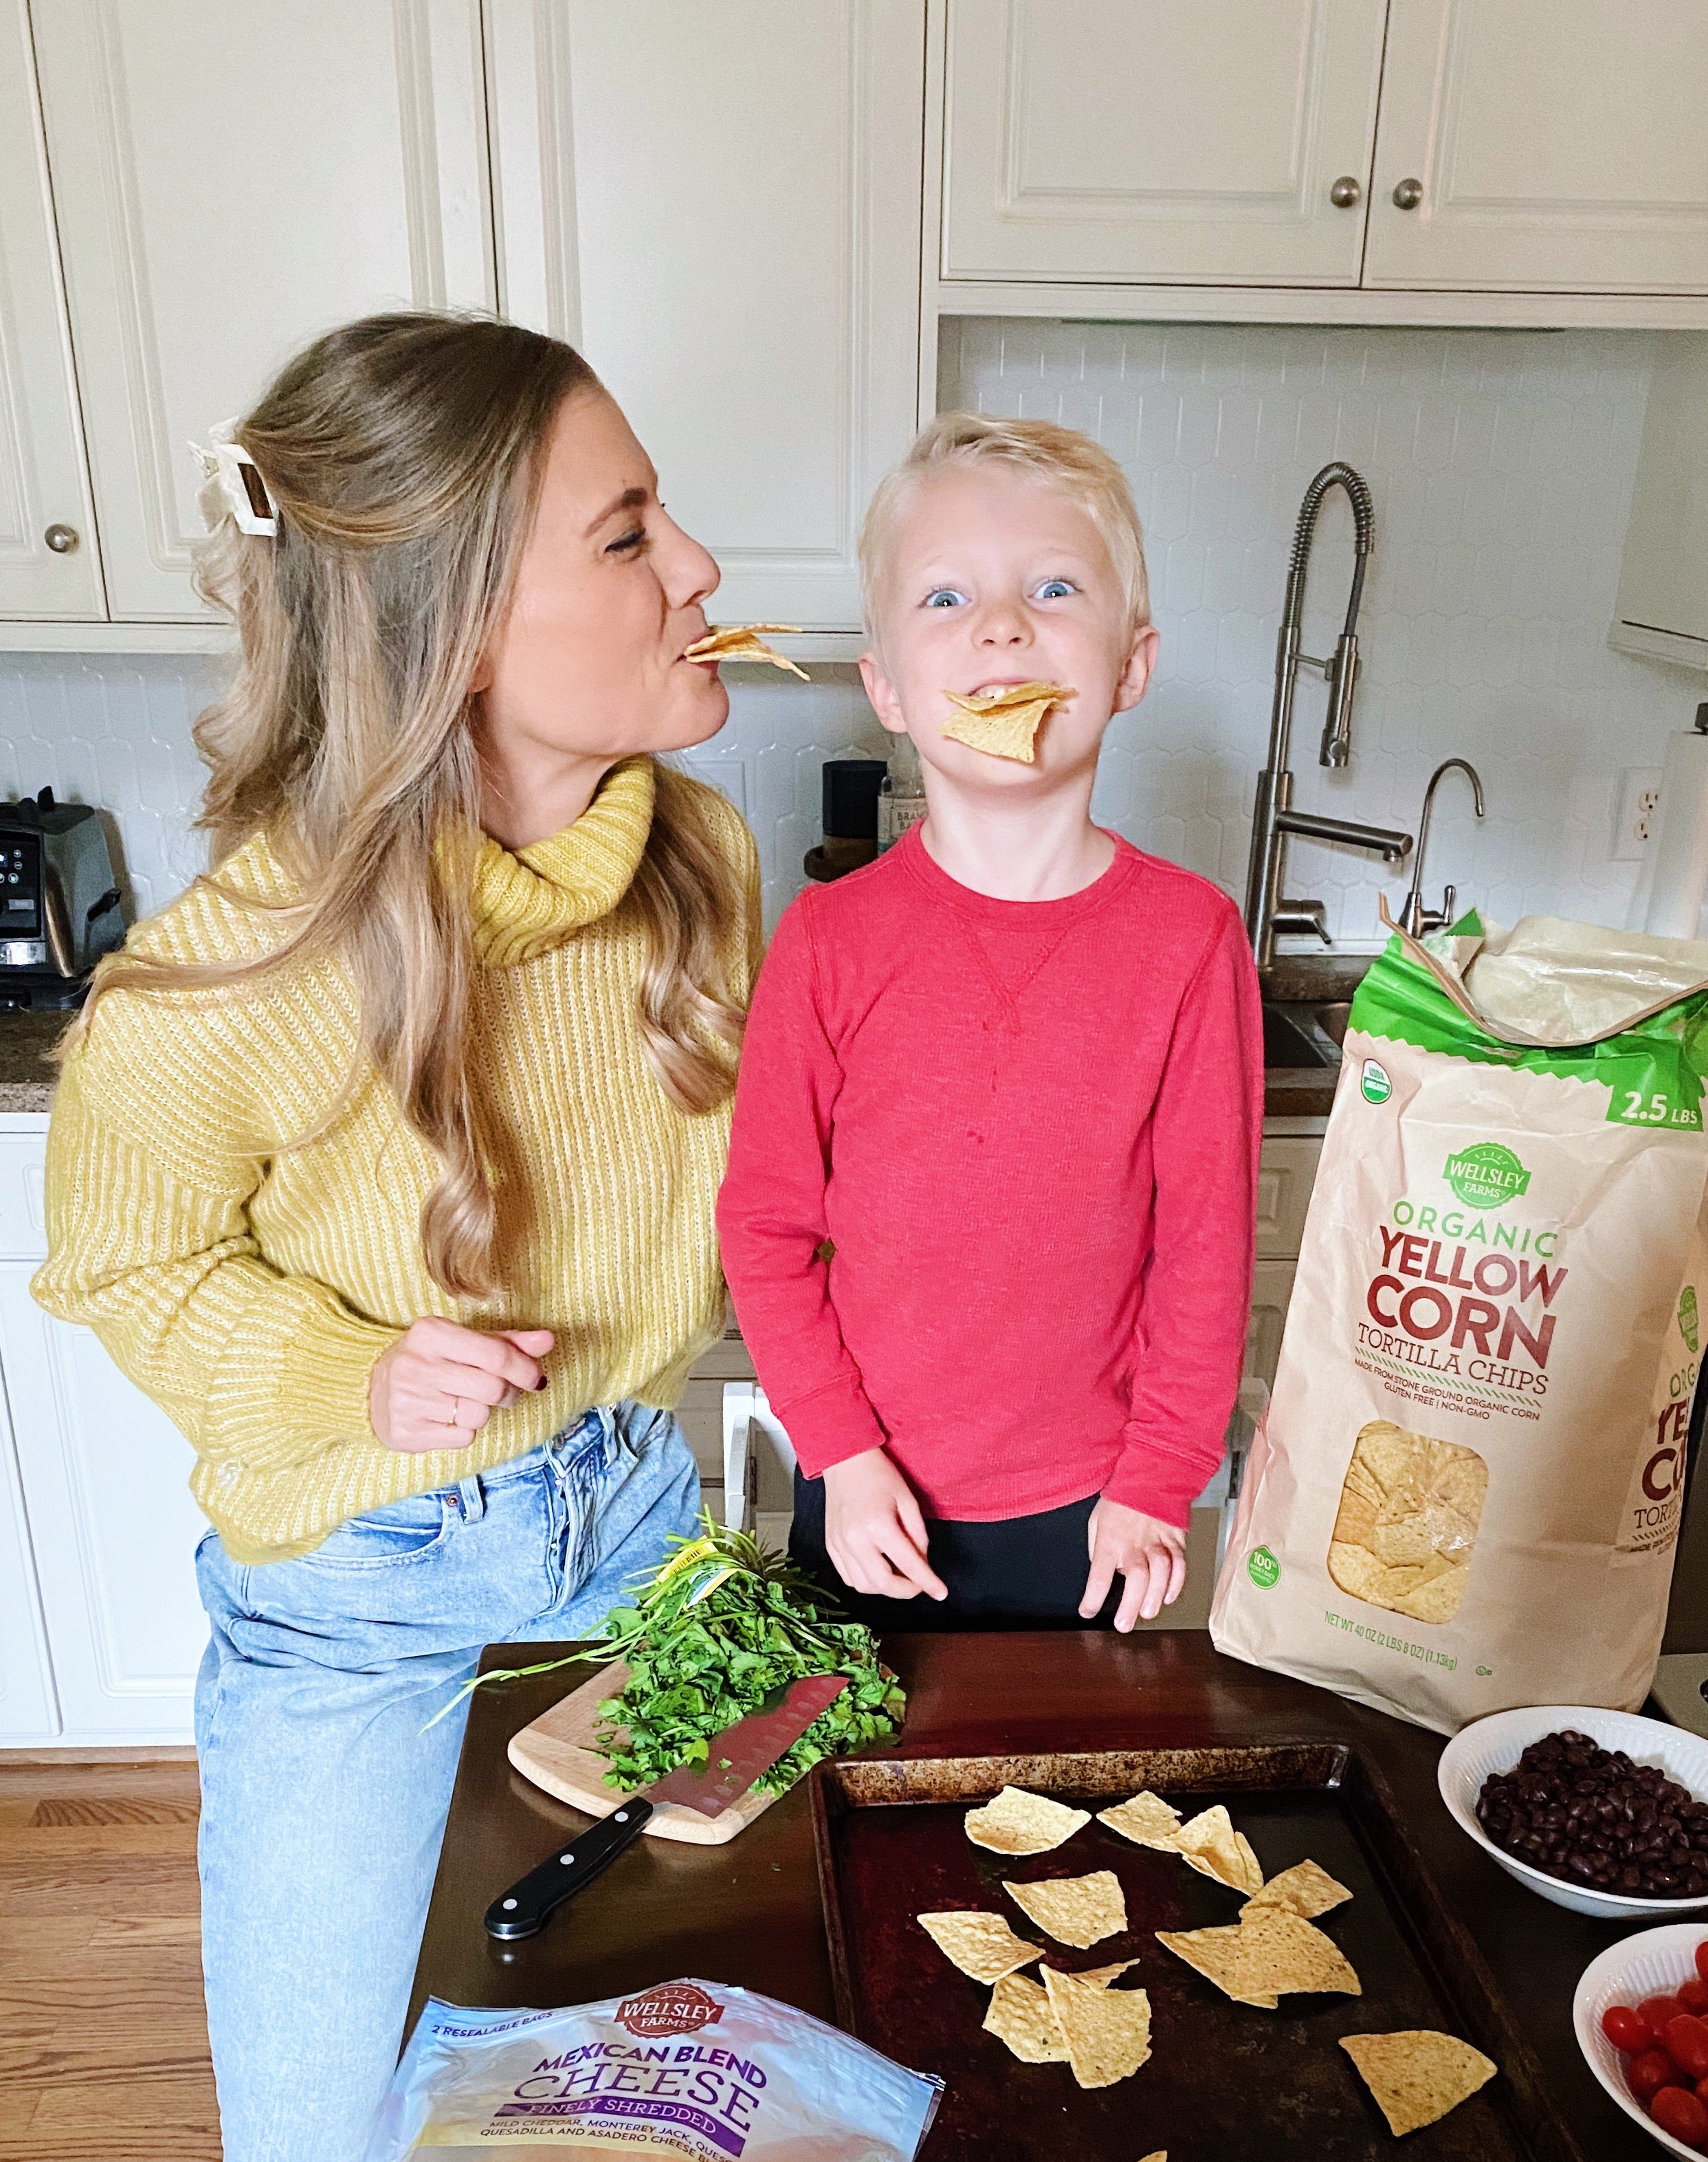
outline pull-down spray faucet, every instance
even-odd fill
[[[1409,834],[1291,809],[1293,776],[1288,766],[1293,696],[1299,666],[1308,666],[1324,676],[1329,693],[1319,760],[1325,767],[1345,767],[1350,756],[1351,709],[1359,668],[1356,627],[1366,566],[1374,539],[1373,505],[1368,485],[1354,468],[1336,460],[1319,471],[1304,493],[1294,532],[1278,640],[1268,757],[1257,784],[1246,911],[1246,927],[1260,970],[1271,965],[1277,932],[1311,932],[1329,943],[1322,902],[1281,899],[1286,835],[1297,834],[1369,849],[1390,864],[1402,861],[1413,845]],[[1345,490],[1355,523],[1354,571],[1344,626],[1331,659],[1320,661],[1300,650],[1307,568],[1322,500],[1335,485]]]

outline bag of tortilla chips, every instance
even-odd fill
[[[1701,1085],[1708,1066],[1708,946],[1533,916],[1505,934],[1470,916],[1423,946],[1397,934],[1355,994],[1269,1406],[1252,1444],[1211,1614],[1216,1648],[1445,1732],[1511,1705],[1570,1702],[1636,1710],[1650,1684],[1664,1628],[1700,1339],[1708,1162]]]

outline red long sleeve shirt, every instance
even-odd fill
[[[932,861],[915,831],[870,868],[802,895],[785,914],[762,969],[746,1032],[719,1225],[728,1279],[759,1377],[808,1475],[882,1444],[932,1517],[983,1522],[1038,1512],[1099,1493],[1179,1526],[1217,1465],[1240,1375],[1249,1306],[1262,1093],[1261,1025],[1255,973],[1236,911],[1216,886],[1118,841],[1113,864],[1093,885],[1066,899],[1031,903],[994,900],[958,885]]]

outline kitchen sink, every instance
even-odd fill
[[[1262,1005],[1265,1068],[1333,1070],[1339,1067],[1349,1007],[1347,1003],[1265,1000]]]

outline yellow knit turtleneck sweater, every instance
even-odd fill
[[[341,966],[327,961],[241,990],[108,992],[63,1071],[50,1126],[46,1197],[50,1256],[32,1287],[49,1312],[92,1328],[123,1370],[167,1411],[197,1451],[191,1490],[237,1559],[253,1562],[302,1554],[347,1517],[495,1465],[540,1444],[588,1407],[625,1398],[673,1406],[692,1363],[720,1327],[723,1301],[713,1214],[729,1133],[729,1106],[696,1117],[671,1104],[644,1058],[635,1016],[647,941],[628,892],[651,828],[655,768],[643,758],[615,768],[582,817],[559,835],[514,854],[485,838],[476,861],[473,903],[482,962],[480,1073],[499,1116],[505,1161],[500,1203],[519,1211],[500,1295],[478,1306],[447,1297],[426,1273],[420,1213],[439,1167],[373,1075],[339,1109],[359,1037],[353,984]],[[548,1388],[494,1416],[469,1448],[414,1455],[384,1448],[369,1425],[367,1386],[374,1360],[415,1319],[429,1314],[485,1327],[553,1329]],[[224,960],[261,950],[269,919],[204,885],[133,932],[132,949],[180,962]],[[703,791],[708,812],[750,897],[730,974],[744,999],[759,962],[758,874],[751,836],[722,797]],[[221,867],[220,883],[264,902],[290,898],[290,880],[259,838]]]

